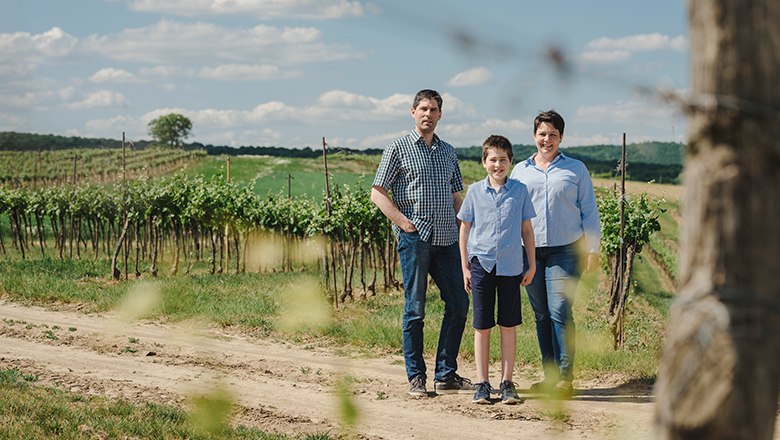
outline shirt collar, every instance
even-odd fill
[[[415,128],[413,128],[410,133],[410,135],[415,144],[416,143],[419,142],[424,137],[419,133],[417,132]],[[434,133],[431,148],[435,147],[439,144],[440,140],[436,133]]]
[[[529,157],[524,163],[526,167],[530,166],[535,167],[536,165],[534,160],[533,159],[537,153],[532,153]],[[556,157],[551,163],[551,165],[557,163],[558,161],[567,160],[568,158],[569,157],[565,156],[563,152],[559,151],[559,153]]]
[[[502,187],[504,190],[509,190],[511,185],[515,185],[511,178],[508,175],[507,178],[504,184],[499,188],[499,192],[500,191]],[[485,190],[486,192],[495,191],[490,185],[489,176],[486,176],[484,180],[483,179]]]

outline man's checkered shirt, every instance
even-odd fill
[[[428,147],[423,137],[413,130],[408,134],[396,140],[385,149],[377,171],[373,186],[381,187],[392,192],[393,201],[398,208],[416,227],[422,240],[436,246],[447,246],[458,241],[458,232],[452,194],[463,190],[463,183],[456,153],[452,146],[434,135],[432,146]],[[400,229],[393,224],[394,231],[398,234]]]

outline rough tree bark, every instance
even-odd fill
[[[780,37],[780,2],[776,0],[689,0],[693,113],[684,180],[679,292],[670,312],[670,324],[657,384],[656,422],[660,439],[772,439],[780,385],[780,274]]]

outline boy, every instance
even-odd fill
[[[471,185],[458,215],[461,222],[459,241],[465,288],[473,293],[473,326],[475,330],[475,352],[477,376],[476,390],[472,402],[480,404],[489,403],[491,388],[488,378],[488,370],[490,343],[490,331],[497,323],[500,328],[502,377],[500,384],[501,403],[514,404],[520,401],[512,380],[516,347],[516,325],[522,323],[520,285],[528,285],[533,278],[536,268],[534,248],[534,234],[530,219],[536,216],[524,183],[507,178],[513,159],[512,145],[506,137],[492,134],[483,144],[482,163],[487,173],[487,178]],[[527,249],[528,269],[523,273],[523,243]],[[498,301],[498,319],[495,318],[496,297]]]

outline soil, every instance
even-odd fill
[[[500,404],[478,405],[470,403],[471,395],[458,394],[415,399],[408,396],[402,356],[398,355],[370,358],[340,354],[344,350],[251,336],[195,322],[168,324],[148,322],[124,323],[112,314],[87,314],[75,309],[55,310],[17,305],[0,300],[0,370],[15,368],[24,373],[39,375],[39,384],[56,387],[77,393],[127,399],[134,402],[151,402],[187,406],[189,398],[217,388],[227,390],[236,401],[235,423],[290,435],[329,432],[335,437],[347,433],[357,438],[380,439],[570,438],[574,439],[651,438],[653,411],[652,385],[645,382],[627,382],[619,377],[604,377],[589,382],[575,381],[576,395],[569,401],[553,401],[527,393],[531,382],[515,379],[524,402],[513,406]],[[342,426],[336,387],[346,375],[359,418],[351,433]],[[465,377],[474,377],[473,365],[461,365],[459,372]]]

